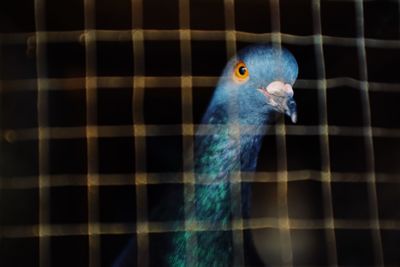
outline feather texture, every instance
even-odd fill
[[[231,191],[231,177],[237,172],[255,170],[263,135],[267,129],[268,125],[273,122],[276,113],[285,113],[293,118],[296,113],[296,106],[294,102],[291,87],[296,80],[298,69],[296,61],[289,51],[267,45],[255,45],[244,49],[228,62],[222,74],[195,138],[194,153],[195,193],[191,196],[186,196],[186,216],[185,220],[187,224],[200,225],[204,224],[217,229],[230,229],[233,215],[243,209],[241,216],[248,211],[250,204],[248,200],[250,192],[248,186],[242,189],[247,193],[240,203],[241,196],[235,196]],[[172,238],[170,248],[166,253],[166,261],[159,266],[166,264],[173,267],[194,266],[188,256],[195,261],[197,267],[224,266],[234,266],[234,250],[232,232],[219,230],[211,231],[194,231],[176,232]],[[247,80],[239,82],[234,78],[236,62],[243,62],[248,72]],[[269,93],[268,86],[274,82],[274,88]],[[251,133],[242,130],[252,129]],[[195,247],[187,247],[194,243]],[[275,106],[271,103],[281,103]]]

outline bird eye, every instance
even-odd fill
[[[243,61],[239,61],[236,65],[234,69],[234,77],[235,77],[237,81],[241,82],[245,80],[249,75],[248,70],[245,63]]]

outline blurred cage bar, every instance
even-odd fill
[[[255,204],[252,216],[235,221],[232,232],[240,236],[243,259],[239,266],[400,266],[400,78],[398,63],[400,59],[400,1],[324,0],[84,0],[22,0],[0,2],[1,175],[0,184],[0,266],[110,266],[131,238],[138,244],[138,266],[159,266],[157,253],[162,253],[165,240],[171,235],[170,221],[185,220],[181,213],[158,217],[149,212],[166,192],[176,191],[176,201],[182,205],[185,186],[191,183],[191,174],[183,172],[182,164],[191,159],[183,152],[189,147],[225,62],[239,49],[251,43],[262,42],[281,43],[296,56],[300,69],[299,78],[294,87],[300,118],[296,126],[282,119],[265,138],[255,177],[242,173],[241,181],[253,185]]]

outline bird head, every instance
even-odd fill
[[[230,101],[224,105],[229,105],[231,110],[236,110],[241,124],[262,124],[267,121],[271,111],[277,113],[282,113],[288,115],[294,123],[297,121],[296,103],[293,97],[294,93],[292,87],[298,75],[298,65],[293,55],[286,49],[263,44],[249,46],[238,52],[236,56],[231,59],[226,66],[219,82],[215,97],[218,102]]]

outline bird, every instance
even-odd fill
[[[159,265],[174,267],[192,266],[203,267],[209,266],[222,267],[235,265],[234,241],[231,232],[225,230],[231,228],[233,217],[249,212],[251,208],[250,198],[251,188],[243,185],[241,189],[246,197],[241,197],[232,189],[233,177],[242,171],[255,172],[263,136],[279,114],[286,114],[294,124],[297,120],[297,110],[294,94],[293,87],[298,75],[298,65],[296,59],[290,51],[280,46],[268,44],[253,44],[242,49],[228,61],[219,79],[210,102],[196,131],[193,149],[194,194],[185,197],[185,221],[187,225],[193,225],[193,229],[174,232],[171,238],[169,247]],[[122,263],[128,261],[129,249],[125,249],[114,266],[127,266]],[[207,225],[212,230],[202,231],[197,230],[195,225]]]

